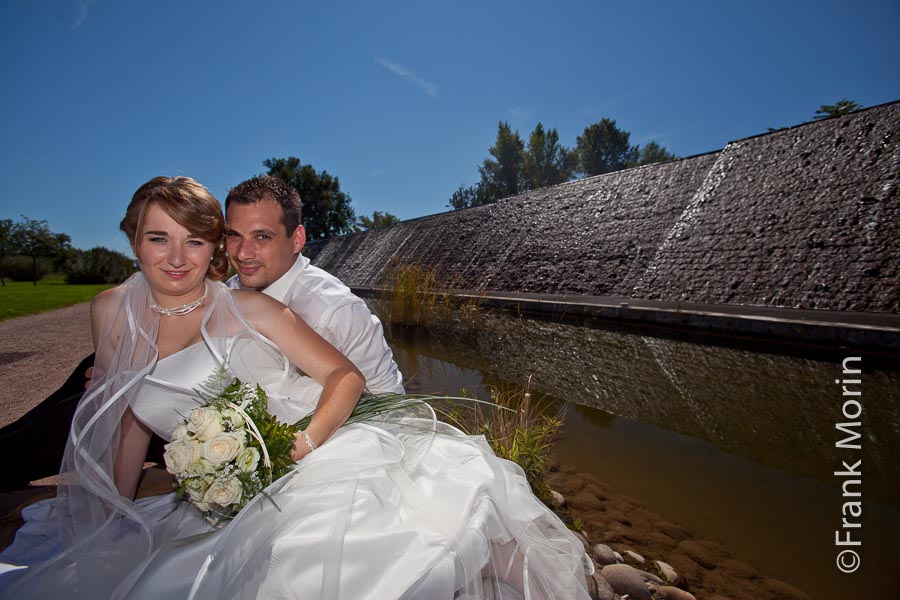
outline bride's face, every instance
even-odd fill
[[[157,302],[163,306],[176,306],[190,301],[202,294],[203,284],[214,250],[213,244],[194,235],[178,223],[157,205],[153,204],[148,207],[141,229],[135,240],[135,251],[140,267],[151,287]]]

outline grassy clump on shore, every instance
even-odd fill
[[[428,270],[420,265],[395,265],[390,274],[390,288],[381,295],[387,309],[387,318],[390,323],[409,326],[416,325],[426,325],[430,323],[439,303],[439,298],[435,291],[437,276],[433,270]]]
[[[438,408],[442,413],[467,433],[484,436],[496,455],[516,463],[522,468],[535,494],[546,503],[550,498],[550,491],[545,481],[551,447],[563,423],[561,410],[552,410],[548,402],[531,397],[530,380],[523,387],[516,389],[492,390],[490,394],[491,404],[472,403]],[[416,264],[394,263],[387,279],[387,285],[379,297],[379,315],[387,324],[404,328],[419,328],[438,331],[451,322],[460,322],[466,331],[477,331],[480,297],[470,297],[461,299],[449,291],[456,287],[435,269]]]
[[[405,264],[396,262],[390,270],[385,287],[379,297],[381,308],[380,315],[387,324],[403,327],[440,327],[452,320],[456,320],[472,326],[477,319],[480,299],[476,297],[459,298],[449,291],[457,286],[442,276],[437,269],[425,267],[419,264]]]
[[[0,320],[4,320],[68,306],[92,300],[95,295],[112,286],[103,284],[69,285],[64,282],[64,275],[57,274],[45,277],[35,285],[31,282],[14,282],[7,280],[4,285],[0,287]]]
[[[550,451],[563,423],[562,409],[555,410],[544,399],[532,397],[530,381],[520,389],[491,390],[491,404],[474,403],[465,405],[457,405],[446,414],[463,430],[473,435],[483,435],[497,456],[514,462],[522,468],[535,494],[547,504],[550,499],[550,490],[545,480],[550,464]]]

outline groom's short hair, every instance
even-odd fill
[[[282,209],[282,221],[285,226],[287,235],[291,236],[302,222],[302,203],[299,194],[291,187],[279,178],[267,175],[259,175],[244,181],[240,183],[229,191],[225,203],[227,213],[229,205],[233,202],[241,204],[255,204],[264,200],[269,199],[276,201]]]

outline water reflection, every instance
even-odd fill
[[[835,423],[843,421],[841,389],[833,382],[840,376],[842,353],[808,358],[634,333],[630,331],[514,317],[503,313],[481,314],[475,327],[443,327],[436,329],[390,332],[394,346],[415,355],[432,357],[468,369],[501,374],[504,379],[523,383],[530,375],[535,388],[566,400],[712,442],[716,447],[791,473],[812,477],[828,486],[839,485],[832,473],[848,458],[847,450],[835,449],[835,442],[847,436],[835,430]],[[862,459],[867,468],[866,497],[900,507],[900,421],[900,374],[872,368],[870,357],[863,357]],[[450,393],[458,392],[449,375],[439,378]],[[437,368],[413,360],[415,370]],[[478,379],[470,373],[466,381]]]
[[[898,373],[868,368],[874,362],[864,358],[864,466],[863,569],[852,577],[840,574],[834,566],[834,531],[840,527],[842,499],[833,472],[842,466],[834,445],[838,438],[833,425],[840,416],[840,391],[833,382],[840,369],[841,351],[811,358],[637,334],[629,331],[514,318],[503,314],[485,314],[474,327],[389,331],[389,339],[403,373],[413,375],[410,390],[456,394],[463,388],[483,394],[484,387],[520,384],[531,374],[533,386],[551,394],[558,406],[568,399],[565,430],[554,451],[562,463],[599,476],[621,492],[639,499],[654,511],[704,537],[721,541],[740,559],[756,566],[764,573],[787,581],[815,597],[891,598],[900,586],[900,577],[892,570],[900,536],[898,492]]]

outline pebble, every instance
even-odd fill
[[[662,586],[657,589],[664,594],[665,600],[697,600],[695,596],[688,592],[672,586]]]
[[[727,559],[721,563],[721,567],[726,568],[730,571],[733,572],[738,576],[747,579],[756,579],[760,577],[759,572],[753,567],[741,561],[733,559]]]
[[[672,566],[663,561],[657,560],[653,563],[660,572],[665,580],[669,583],[674,585],[678,583],[679,577],[677,573]]]
[[[652,525],[656,530],[661,532],[676,541],[682,541],[691,537],[690,531],[678,525],[676,525],[667,521],[655,521]]]
[[[582,532],[573,531],[573,533],[582,543],[585,549],[585,552],[590,552],[591,548],[587,539],[586,535]]]
[[[726,550],[718,544],[705,540],[686,540],[679,543],[676,548],[692,559],[706,569],[713,569],[722,560],[728,558]]]
[[[595,600],[616,600],[616,595],[614,590],[608,581],[599,574],[599,572],[595,571],[593,578],[597,585]]]
[[[652,600],[651,594],[645,583],[643,578],[639,572],[631,566],[623,564],[606,565],[601,569],[600,574],[603,578],[607,580],[615,592],[620,595],[628,594],[631,600]]]
[[[764,578],[759,582],[758,586],[776,595],[780,600],[803,600],[809,598],[806,594],[797,588],[783,581],[769,578]]]
[[[623,555],[627,562],[631,562],[640,565],[644,565],[646,562],[645,558],[639,554],[629,549],[624,551]]]
[[[604,544],[597,544],[593,547],[592,556],[593,560],[601,567],[611,564],[615,564],[619,562],[616,555],[617,553],[613,551],[610,547]]]
[[[570,504],[581,510],[587,511],[600,510],[603,508],[603,503],[593,494],[585,490],[582,490],[570,498]]]
[[[564,496],[560,493],[554,490],[550,490],[550,498],[551,504],[553,508],[561,508],[565,506],[566,502]]]
[[[645,582],[654,583],[652,584],[661,585],[665,583],[661,578],[654,574],[638,569],[636,569],[639,574],[644,578]]]

